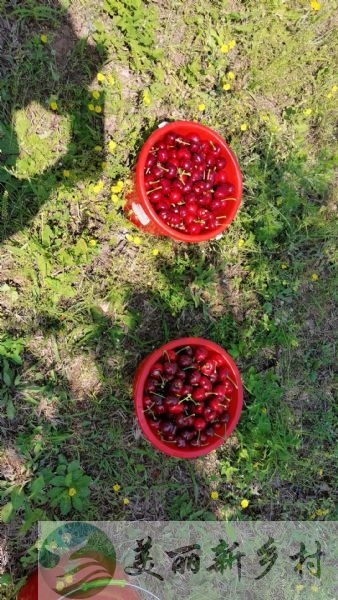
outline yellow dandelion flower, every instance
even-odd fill
[[[333,85],[331,89],[332,93],[334,94],[338,91],[338,87],[337,85]]]
[[[77,493],[77,490],[73,487],[71,487],[70,489],[69,487],[68,494],[70,497],[74,497]]]
[[[51,103],[50,101],[50,108],[55,111],[58,109],[58,106],[56,101],[52,101]]]
[[[281,269],[285,270],[286,269],[288,268],[288,265],[284,263],[281,264]]]
[[[243,247],[245,243],[244,239],[239,239],[237,243],[237,245],[239,248]]]
[[[124,186],[124,182],[121,180],[119,180],[115,183],[117,184],[115,184],[119,191],[121,191],[122,190]]]
[[[303,110],[303,114],[306,116],[310,116],[312,114],[312,110],[311,108],[307,108]]]
[[[110,85],[113,85],[115,83],[115,79],[114,78],[110,73],[107,77],[107,80]]]
[[[152,251],[152,253],[155,257],[156,256],[159,254],[159,250],[156,248],[155,247]]]
[[[332,94],[333,95],[331,92],[327,94],[327,98],[330,98],[328,99],[332,98]]]
[[[297,584],[295,587],[296,592],[299,592],[303,590],[304,589],[304,585],[300,584]]]
[[[97,152],[101,152],[103,150],[102,146],[98,145],[94,147],[94,150]]]
[[[310,589],[311,589],[311,591],[315,593],[319,591],[319,589],[317,585],[313,584]]]
[[[94,193],[98,194],[103,188],[104,186],[104,184],[102,180],[101,179],[98,183],[93,186],[93,189]]]
[[[241,131],[245,132],[246,131],[248,127],[247,123],[242,123],[240,127]]]
[[[268,116],[265,114],[261,114],[260,117],[261,121],[266,122],[268,121]]]
[[[313,281],[317,281],[318,279],[318,275],[315,273],[314,272],[311,276],[311,278]]]
[[[113,489],[116,493],[117,492],[119,491],[121,486],[119,484],[115,484],[113,485]]]
[[[101,167],[104,171],[108,166],[108,163],[106,161],[102,161],[104,162],[101,162]]]
[[[312,9],[316,11],[319,11],[321,7],[321,4],[316,0],[312,0],[310,4]]]
[[[229,46],[228,44],[224,44],[220,47],[220,51],[223,53],[228,53],[229,51]]]
[[[89,242],[89,246],[91,247],[95,247],[97,243],[95,239],[91,239]]]
[[[97,74],[97,79],[100,83],[101,82],[105,81],[106,78],[104,74],[100,72],[98,73]]]
[[[95,112],[99,114],[100,113],[102,112],[102,107],[98,105],[96,105],[95,108]]]
[[[73,583],[73,577],[70,573],[69,575],[66,575],[65,577],[65,581],[68,585],[69,584]]]
[[[321,478],[323,475],[323,469],[320,469],[318,473]]]
[[[126,234],[126,237],[127,241],[132,242],[133,242],[133,238],[134,239],[132,235],[130,234]]]
[[[108,144],[108,146],[109,152],[113,153],[117,146],[116,142],[112,140],[110,140]]]
[[[234,72],[230,71],[227,74],[227,76],[229,80],[233,80],[235,79],[235,75]]]
[[[134,244],[139,245],[141,245],[142,241],[142,240],[139,236],[135,236],[133,239]]]
[[[128,504],[129,506],[129,499],[128,498],[124,498],[123,500],[123,504],[127,506]]]
[[[40,37],[41,42],[44,44],[48,43],[47,42],[47,36],[45,34],[41,34]]]
[[[63,170],[63,175],[65,178],[69,178],[70,176],[70,171],[68,170]]]
[[[89,111],[93,111],[95,110],[95,106],[91,103],[90,102],[87,106],[89,110]]]
[[[231,49],[235,47],[236,43],[237,42],[233,39],[231,40],[230,40],[229,44],[229,48]]]
[[[216,491],[212,491],[210,495],[211,499],[213,500],[217,500],[219,496],[218,492]]]
[[[57,591],[61,591],[63,590],[65,586],[63,582],[62,581],[58,581],[55,586]]]
[[[203,103],[202,103],[198,105],[198,110],[202,112],[205,111],[206,107],[207,106]]]
[[[92,93],[92,97],[97,100],[100,98],[100,92],[98,90],[94,90]]]
[[[249,503],[250,502],[246,499],[242,499],[241,503],[240,504],[243,509],[246,509],[248,507]]]
[[[223,86],[223,90],[225,91],[229,91],[231,89],[231,85],[229,83],[225,83]]]
[[[151,103],[151,98],[149,93],[148,90],[144,90],[143,95],[143,104],[147,106],[149,106]]]
[[[115,204],[117,204],[119,202],[119,198],[116,194],[112,194],[111,197],[111,201]]]

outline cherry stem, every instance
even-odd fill
[[[162,186],[158,186],[160,187],[154,188],[146,192],[148,194],[149,194],[155,191],[162,189]]]
[[[185,349],[190,348],[190,346],[187,346],[183,347],[176,351],[176,354],[178,354],[184,350],[187,350]]]

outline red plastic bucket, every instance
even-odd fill
[[[242,194],[242,175],[236,157],[230,148],[220,135],[206,126],[190,121],[176,121],[159,128],[152,133],[141,149],[133,178],[133,188],[126,196],[125,212],[130,220],[139,228],[151,234],[168,236],[177,241],[188,242],[202,242],[220,236],[234,219],[240,205]],[[168,132],[174,132],[183,135],[198,134],[202,141],[212,141],[218,144],[222,149],[221,157],[226,158],[229,181],[234,187],[233,197],[237,200],[228,202],[222,225],[215,229],[198,235],[190,235],[181,232],[167,225],[156,213],[147,195],[144,183],[144,175],[145,163],[149,153],[154,144],[162,139]]]
[[[239,372],[237,366],[227,352],[214,342],[201,338],[187,337],[171,341],[149,354],[139,365],[134,376],[133,391],[134,404],[137,418],[140,426],[145,436],[152,445],[157,449],[171,456],[179,458],[196,458],[200,456],[205,455],[219,447],[224,441],[221,437],[229,437],[238,423],[242,409],[243,399],[243,389]],[[145,383],[149,375],[150,370],[154,364],[161,359],[164,351],[174,350],[175,348],[187,346],[204,346],[209,350],[220,354],[224,359],[231,375],[231,377],[237,386],[233,397],[230,403],[228,411],[230,417],[225,430],[220,436],[215,436],[210,439],[210,443],[206,446],[201,448],[186,448],[182,449],[175,447],[170,443],[160,439],[151,428],[145,415],[143,401]]]

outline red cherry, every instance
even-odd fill
[[[199,415],[204,413],[204,406],[203,404],[199,404],[195,406],[194,409],[195,414],[199,414]]]
[[[222,366],[226,364],[226,362],[225,358],[218,353],[216,352],[212,352],[209,356],[209,358],[215,362],[217,367],[220,366]]]
[[[212,422],[216,419],[217,415],[217,412],[215,411],[209,406],[204,409],[204,414],[203,412],[204,419],[208,422]]]
[[[203,388],[206,392],[208,392],[212,390],[212,385],[210,381],[207,377],[203,376],[202,376],[199,382],[199,386]]]
[[[204,361],[202,365],[201,366],[201,371],[204,375],[208,376],[212,375],[215,371],[215,363],[213,360],[209,360]]]
[[[163,371],[165,375],[175,375],[176,372],[178,368],[178,366],[176,362],[172,362],[166,361],[163,364]]]
[[[158,379],[160,378],[162,373],[163,373],[163,364],[158,362],[154,364],[149,373],[152,378]]]
[[[181,395],[181,391],[183,386],[183,382],[181,379],[175,378],[175,379],[171,381],[169,388],[172,393],[176,395]]]
[[[194,421],[194,428],[198,431],[202,431],[206,426],[206,422],[203,418],[199,417],[197,417]]]
[[[217,395],[218,398],[224,398],[226,394],[226,384],[218,384],[213,387],[213,393]]]
[[[201,225],[197,223],[192,223],[188,226],[187,227],[187,231],[189,235],[198,235],[201,233],[201,229],[202,229]]]
[[[197,346],[195,350],[194,357],[197,362],[203,362],[207,359],[208,355],[209,354],[207,349],[203,346]]]
[[[184,397],[192,393],[193,388],[192,385],[186,384],[184,384],[181,391],[182,397]]]
[[[177,360],[178,364],[182,367],[187,367],[191,365],[193,361],[191,356],[190,356],[187,354],[179,354]]]
[[[198,385],[201,378],[201,373],[197,370],[193,370],[188,376],[188,380],[191,385]]]
[[[145,391],[150,392],[154,392],[156,389],[156,387],[158,384],[157,380],[153,378],[148,378],[145,384]]]
[[[198,387],[194,389],[192,393],[192,398],[197,401],[199,402],[204,400],[205,396],[205,389],[202,387]]]

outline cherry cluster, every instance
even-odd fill
[[[222,153],[221,146],[211,141],[202,141],[197,134],[183,136],[170,132],[152,147],[146,159],[144,175],[144,182],[147,195],[157,214],[167,225],[190,235],[197,235],[214,230],[220,226],[227,210],[229,201],[237,201],[233,197],[235,189],[233,185],[229,182],[226,167],[227,162]]]
[[[151,428],[162,440],[173,443],[179,448],[184,448],[206,446],[214,440],[215,436],[222,437],[229,419],[228,408],[237,387],[231,376],[224,358],[216,352],[211,352],[204,346],[186,346],[172,350],[164,351],[161,360],[153,364],[145,384],[143,401],[144,413]]]

